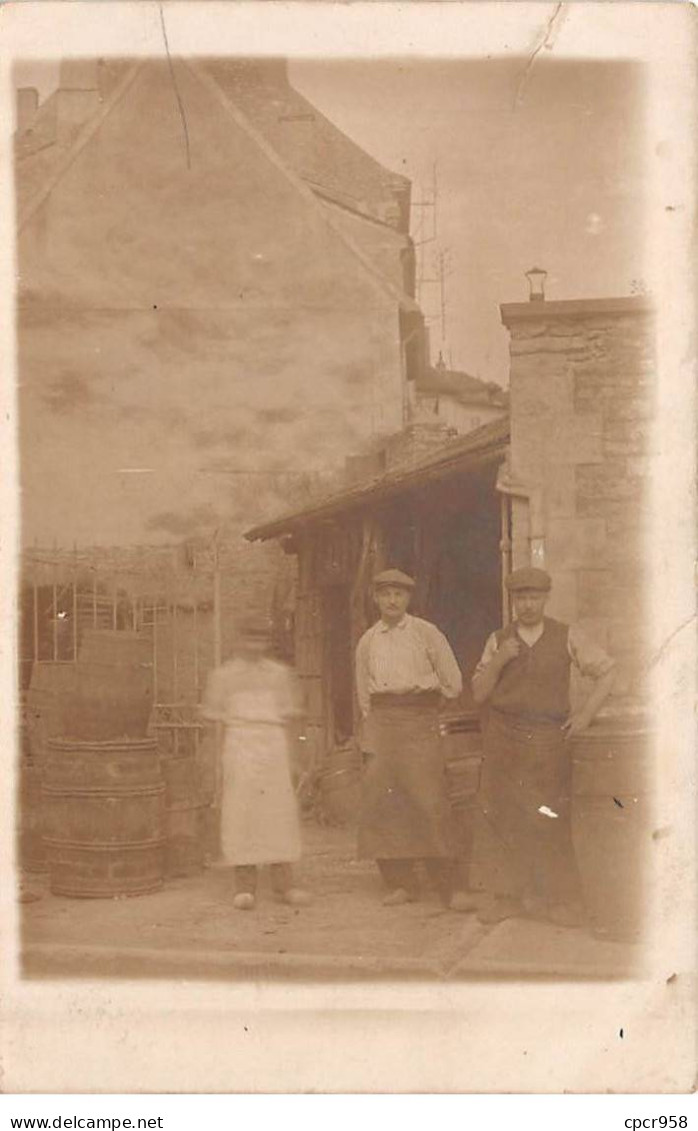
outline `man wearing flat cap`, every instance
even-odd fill
[[[439,732],[439,708],[443,698],[456,698],[462,690],[462,676],[448,641],[435,625],[407,612],[415,584],[412,578],[397,569],[387,569],[374,577],[374,597],[381,617],[360,639],[356,654],[356,684],[358,701],[363,719],[362,747],[365,757],[362,809],[359,832],[359,857],[375,859],[388,890],[384,903],[395,906],[418,898],[415,864],[422,860],[445,902],[458,911],[466,894],[453,891],[453,852],[450,811]]]
[[[490,636],[471,682],[476,703],[487,707],[484,729],[484,760],[478,802],[490,851],[487,857],[489,901],[479,913],[482,922],[493,923],[529,912],[562,925],[576,925],[583,920],[579,882],[572,845],[570,819],[571,758],[568,739],[587,728],[611,690],[615,679],[614,661],[576,629],[544,615],[551,588],[551,577],[542,569],[528,567],[514,570],[506,581],[513,602],[514,622]],[[572,666],[595,684],[581,709],[570,714],[570,676]]]

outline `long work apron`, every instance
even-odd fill
[[[299,815],[291,778],[287,732],[284,723],[264,720],[274,706],[269,692],[245,692],[236,694],[235,702],[245,715],[254,715],[256,707],[261,721],[249,717],[230,720],[226,727],[223,757],[222,823],[221,836],[223,855],[227,862],[239,865],[297,861],[301,855],[301,839]]]
[[[579,879],[571,840],[571,757],[559,723],[533,722],[506,715],[493,709],[489,713],[485,733],[483,767],[477,802],[480,821],[478,857],[488,889],[497,894],[523,897],[528,896],[554,902],[572,901],[580,897]]]
[[[382,695],[373,697],[366,727],[365,763],[362,787],[362,803],[358,842],[358,857],[370,859],[399,859],[445,857],[453,855],[451,815],[438,722],[439,695],[426,694],[413,696]]]

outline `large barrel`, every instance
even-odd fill
[[[43,825],[42,770],[40,766],[22,757],[19,762],[17,801],[18,864],[21,869],[30,872],[45,872],[47,867]]]
[[[93,742],[64,739],[51,739],[43,782],[46,847],[51,890],[55,894],[77,897],[109,897],[144,894],[162,887],[164,870],[165,792],[155,740],[145,739]]]
[[[354,823],[358,819],[361,796],[361,756],[357,747],[352,741],[331,749],[319,779],[322,818],[330,825],[342,825]]]
[[[165,785],[166,809],[166,828],[165,873],[168,878],[191,876],[203,871],[205,854],[204,840],[205,832],[203,803],[198,762],[192,755],[175,758],[163,758],[161,762]]]
[[[78,659],[78,678],[73,710],[65,722],[64,734],[85,740],[95,741],[127,737],[144,737],[147,731],[153,700],[153,666],[152,639],[145,634],[129,631],[89,629],[84,632]]]
[[[601,711],[592,725],[575,738],[573,748],[573,791],[572,824],[574,845],[585,900],[595,935],[622,940],[633,940],[641,935],[647,896],[645,879],[651,838],[650,778],[653,737],[647,714],[628,702],[611,703]]]
[[[41,662],[33,663],[30,685],[26,697],[26,718],[28,742],[31,761],[41,763],[46,756],[48,739],[64,734],[72,712],[78,682],[77,664],[69,662]]]
[[[482,763],[482,739],[479,715],[474,712],[442,720],[441,731],[448,791],[453,817],[456,859],[460,879],[466,887],[470,885],[470,869],[473,851],[474,829],[474,804],[479,785]]]

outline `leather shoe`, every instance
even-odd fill
[[[449,902],[449,909],[455,912],[464,913],[475,912],[480,906],[482,901],[476,894],[465,891],[457,891],[453,893]]]
[[[286,904],[297,907],[307,906],[313,901],[310,893],[298,888],[291,888],[282,894],[281,898]]]
[[[383,906],[398,906],[406,903],[415,901],[415,896],[410,893],[404,888],[398,888],[391,891],[383,900]]]

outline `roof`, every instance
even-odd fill
[[[334,175],[335,197],[342,167],[348,187],[370,197],[375,215],[368,215],[373,224],[378,219],[394,230],[400,228],[395,215],[389,223],[390,208],[396,209],[395,186],[409,197],[409,181],[387,171],[340,132],[288,84],[284,60],[217,63],[176,60],[198,78],[228,114],[246,132],[295,186],[297,191],[319,209],[325,223],[363,265],[376,282],[406,313],[421,314],[418,302],[384,273],[381,262],[366,252],[327,212],[323,202],[332,194],[332,163],[338,163]],[[22,231],[127,92],[149,66],[166,66],[162,61],[138,61],[130,65],[118,64],[98,69],[100,88],[59,89],[38,109],[30,128],[15,135],[17,169],[18,229]],[[313,113],[313,144],[304,146],[298,138],[280,125],[278,119],[291,120]],[[79,97],[69,103],[68,128],[57,128],[63,98],[73,94]],[[303,172],[304,167],[329,183],[325,192],[318,192]]]
[[[523,321],[545,321],[550,318],[559,317],[576,318],[580,319],[613,315],[645,315],[654,313],[655,306],[652,295],[640,295],[600,298],[525,302],[502,304],[500,308],[501,321],[508,327],[514,322]]]
[[[275,151],[318,196],[407,235],[409,228],[409,200],[411,184],[407,177],[389,171],[342,132],[289,83],[285,60],[206,60],[199,64],[210,74],[227,98],[241,111]],[[101,109],[111,110],[110,97],[134,64],[100,60],[92,87],[59,87],[40,105],[29,126],[15,135],[15,155],[22,168],[22,182],[32,181],[32,189],[51,174],[87,122],[104,116]],[[74,96],[69,107],[65,102],[66,96]]]
[[[505,407],[508,402],[507,392],[495,382],[486,382],[463,371],[453,370],[438,366],[425,368],[416,381],[418,393],[433,395],[448,395],[465,404],[484,403]]]
[[[301,509],[288,512],[278,518],[250,529],[244,534],[249,541],[266,540],[288,534],[301,527],[327,520],[347,511],[363,508],[448,476],[468,471],[482,465],[501,461],[506,453],[510,434],[509,420],[506,416],[481,427],[443,446],[408,469],[402,468],[387,472],[365,484],[344,489]]]

